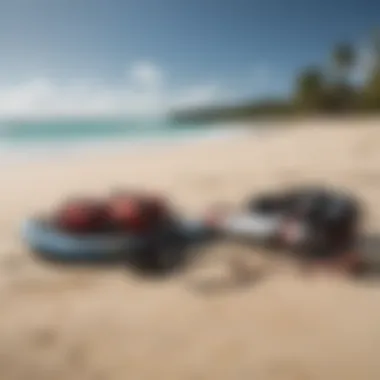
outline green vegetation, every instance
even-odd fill
[[[189,122],[203,122],[226,121],[231,120],[235,121],[248,119],[254,116],[258,117],[265,116],[269,114],[273,116],[278,115],[290,114],[294,111],[289,103],[281,100],[277,101],[271,99],[270,101],[252,102],[244,104],[231,106],[227,105],[203,108],[185,110],[181,111],[173,112],[171,116],[173,120],[180,122],[182,121]]]
[[[314,66],[305,67],[295,78],[292,94],[286,99],[271,99],[263,101],[248,102],[240,105],[224,105],[194,109],[173,111],[171,116],[174,120],[191,122],[220,121],[250,119],[259,117],[290,116],[302,114],[306,115],[329,114],[350,114],[375,112],[380,111],[380,34],[375,33],[370,44],[370,49],[369,53],[370,61],[365,69],[365,77],[360,85],[353,83],[353,76],[361,64],[359,54],[350,43],[339,43],[332,50],[331,54],[324,67]]]

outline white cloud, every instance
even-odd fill
[[[122,86],[109,86],[99,83],[70,83],[62,84],[47,78],[36,78],[12,87],[0,87],[0,117],[17,117],[78,116],[131,115],[154,114],[164,113],[169,109],[177,107],[194,107],[218,102],[230,95],[215,85],[202,85],[173,91],[169,89],[169,85],[165,80],[162,70],[152,62],[145,61],[133,64],[127,71]]]
[[[148,89],[156,89],[160,87],[163,83],[163,74],[161,70],[157,66],[152,63],[148,61],[143,61],[135,63],[130,70],[127,74],[136,85]]]

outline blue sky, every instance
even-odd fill
[[[75,92],[76,100],[95,91],[99,95],[95,103],[99,104],[107,93],[106,103],[120,102],[119,108],[137,92],[140,104],[149,91],[149,106],[161,107],[158,97],[165,98],[164,103],[173,103],[173,99],[184,105],[189,99],[198,97],[201,102],[288,94],[295,72],[302,66],[326,61],[326,56],[334,43],[340,41],[350,41],[361,47],[374,28],[380,25],[380,2],[365,0],[334,0],[326,1],[282,0],[2,0],[0,4],[0,102],[12,90],[8,108],[29,110],[52,107],[52,96],[69,96],[70,90]],[[50,104],[41,105],[44,97],[50,99]],[[37,102],[32,92],[39,93]],[[66,110],[71,107],[66,99]]]

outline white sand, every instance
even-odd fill
[[[103,159],[88,157],[64,163],[31,163],[3,173],[0,191],[0,252],[0,380],[7,380],[120,380],[254,379],[325,380],[380,380],[380,289],[374,284],[354,284],[345,279],[331,276],[303,277],[290,267],[280,265],[244,289],[230,288],[224,264],[224,254],[246,254],[247,249],[234,246],[214,247],[205,260],[187,273],[165,281],[140,281],[122,268],[91,270],[52,267],[33,260],[18,240],[17,231],[20,220],[31,213],[48,208],[67,194],[80,193],[104,194],[113,186],[134,186],[162,191],[186,212],[196,214],[215,201],[239,202],[242,198],[259,190],[309,181],[320,181],[349,189],[362,198],[368,207],[367,230],[380,229],[380,128],[377,120],[357,121],[346,122],[310,122],[297,128],[284,127],[283,131],[259,137],[255,135],[170,149],[144,157],[140,154],[118,154]],[[221,275],[223,288],[210,293],[201,292],[198,286],[217,279]],[[256,265],[263,271],[271,263],[262,258]]]

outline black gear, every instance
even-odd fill
[[[306,191],[297,193],[293,198],[293,205],[289,211],[305,225],[308,231],[307,237],[301,245],[304,252],[313,256],[324,257],[329,257],[335,255],[348,248],[354,243],[356,236],[359,219],[359,204],[353,199],[344,194],[322,189],[309,189]]]

